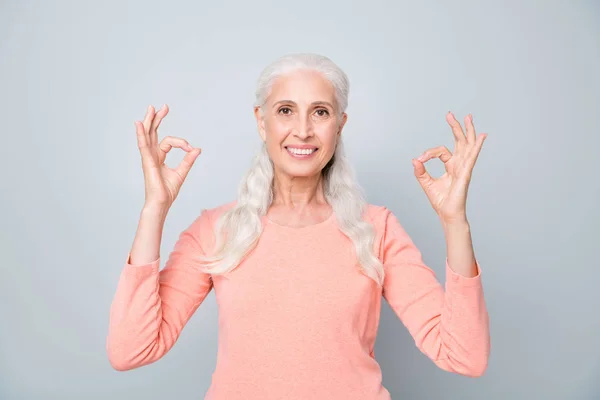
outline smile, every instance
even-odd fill
[[[305,159],[309,158],[318,151],[318,148],[303,148],[305,149],[290,147],[285,147],[288,154],[295,158],[300,159]]]

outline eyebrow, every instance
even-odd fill
[[[316,102],[312,102],[311,105],[326,105],[332,108],[333,109],[334,108],[332,104],[326,101],[314,101]],[[273,107],[276,107],[278,104],[285,103],[296,105],[297,105],[294,101],[290,100],[281,100],[274,103]]]

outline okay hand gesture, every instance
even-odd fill
[[[415,176],[425,192],[435,211],[443,222],[451,222],[457,220],[466,220],[466,200],[468,189],[474,166],[487,134],[483,133],[477,136],[470,113],[465,119],[466,135],[459,123],[450,111],[445,117],[451,127],[455,140],[454,154],[450,152],[445,146],[440,146],[426,150],[421,156],[412,160]],[[444,164],[446,172],[440,178],[432,178],[425,168],[424,163],[433,158],[439,158]]]
[[[146,205],[160,206],[168,209],[173,204],[188,173],[202,149],[192,147],[185,139],[169,136],[164,137],[159,144],[157,131],[162,119],[167,115],[169,108],[165,105],[156,113],[153,106],[149,106],[143,122],[135,121],[138,147],[141,155],[145,183]],[[179,165],[175,168],[169,168],[165,163],[166,155],[173,147],[180,148],[187,153]]]

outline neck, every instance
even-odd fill
[[[293,177],[280,173],[275,173],[273,184],[273,200],[272,204],[292,208],[299,207],[303,208],[306,206],[321,205],[326,203],[324,192],[323,179],[320,173],[315,176],[307,177]]]

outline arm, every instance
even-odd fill
[[[200,216],[185,230],[181,233],[163,269],[159,271],[160,257],[150,262],[132,265],[131,252],[129,253],[120,277],[115,295],[110,308],[109,328],[106,343],[107,352],[110,363],[116,370],[125,371],[149,364],[163,357],[174,345],[186,323],[208,294],[212,288],[212,281],[209,275],[198,270],[198,263],[193,260],[196,255],[203,254],[212,241],[212,224],[209,217],[209,211],[204,210]]]
[[[448,249],[448,256],[446,260],[446,279],[445,288],[440,284],[432,270],[424,264],[421,254],[409,236],[392,213],[386,210],[387,213],[382,247],[385,275],[383,295],[413,337],[418,348],[443,370],[473,377],[480,377],[486,371],[490,349],[489,320],[484,299],[479,265],[476,260],[473,265],[456,265],[468,271],[472,266],[475,275],[471,277],[462,275],[453,270],[448,260],[458,263],[468,259],[459,248]],[[453,246],[463,242],[459,236],[454,235],[446,242]]]

